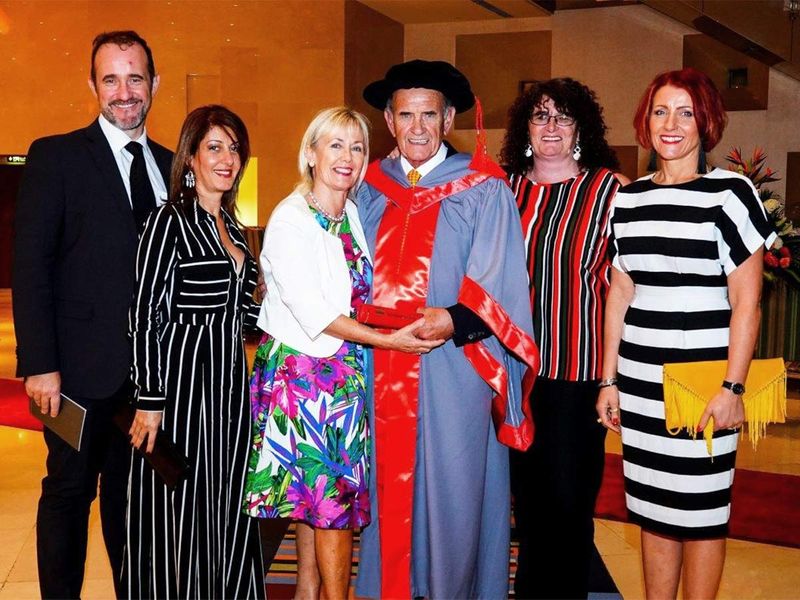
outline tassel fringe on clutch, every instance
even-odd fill
[[[707,404],[719,390],[726,373],[727,360],[664,364],[663,373],[664,398],[667,430],[674,436],[683,428],[696,437],[698,424]],[[743,399],[748,436],[754,448],[765,433],[767,423],[784,423],[786,415],[786,388],[787,382],[785,366],[781,358],[752,360],[745,386],[746,390]],[[712,417],[702,432],[709,455],[712,455],[712,440],[714,425]]]

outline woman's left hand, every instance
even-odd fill
[[[703,431],[712,416],[714,420],[714,431],[725,429],[734,429],[740,427],[744,421],[744,409],[742,397],[725,388],[721,388],[719,392],[708,403],[698,425],[698,431]]]
[[[151,411],[137,410],[131,427],[129,431],[132,445],[137,449],[141,447],[146,437],[147,441],[145,452],[149,453],[153,450],[158,430],[163,417],[163,411]]]

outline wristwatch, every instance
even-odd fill
[[[745,386],[741,383],[735,382],[731,382],[723,379],[722,387],[731,390],[735,395],[742,396],[745,392]]]

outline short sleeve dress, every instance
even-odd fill
[[[656,185],[650,175],[621,189],[614,199],[610,224],[610,252],[613,266],[631,276],[635,285],[635,295],[627,311],[619,351],[618,372],[626,501],[630,519],[649,531],[684,539],[702,539],[727,535],[738,432],[725,430],[714,433],[714,456],[712,461],[701,436],[694,440],[686,431],[674,436],[666,431],[662,382],[663,363],[727,359],[731,310],[728,299],[727,276],[762,246],[770,247],[776,236],[750,180],[726,170],[716,169],[696,179],[679,185]]]
[[[252,442],[244,496],[244,510],[249,515],[262,518],[292,518],[322,529],[348,529],[366,526],[370,521],[368,481],[369,433],[365,404],[366,396],[365,380],[367,349],[360,344],[345,341],[334,356],[321,358],[305,355],[265,334],[257,350],[250,386],[253,423]],[[372,265],[352,235],[348,218],[337,224],[309,206],[320,226],[341,240],[351,279],[351,307],[353,311],[369,297],[372,281]]]

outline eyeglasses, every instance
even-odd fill
[[[560,127],[569,127],[575,123],[575,118],[571,116],[564,114],[551,115],[546,112],[539,112],[532,114],[529,120],[531,124],[539,126],[544,126],[548,125],[551,119],[554,120],[556,125]]]

